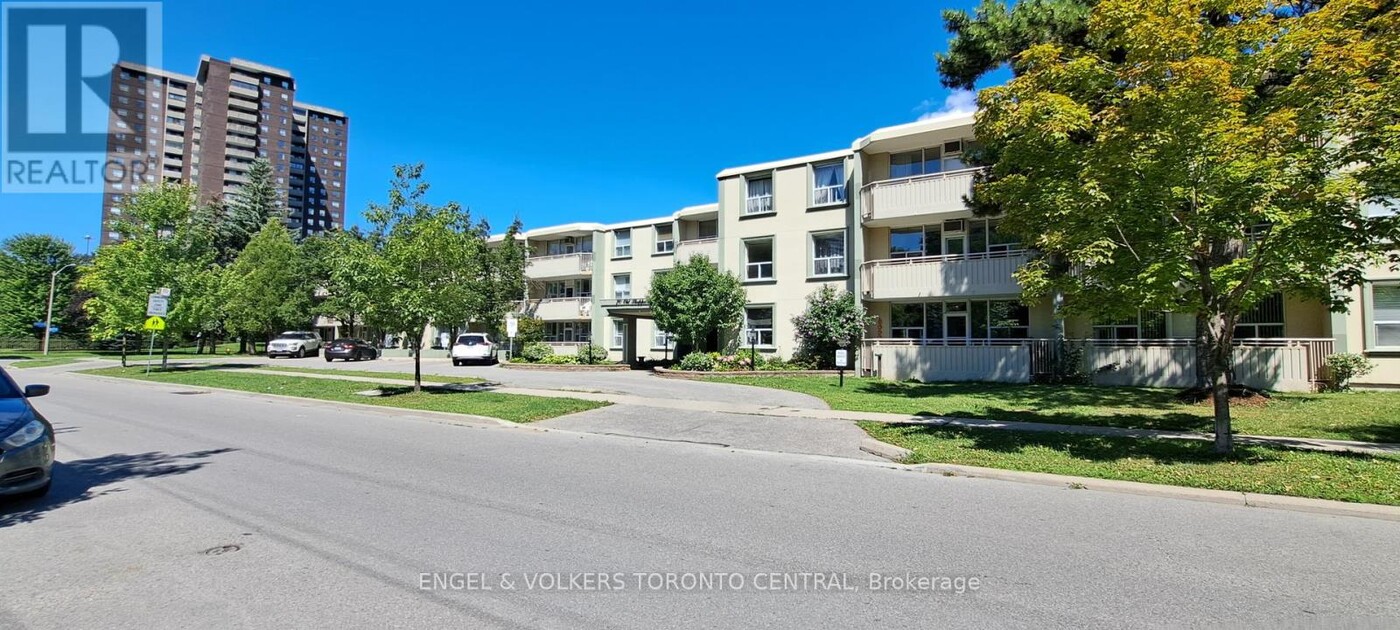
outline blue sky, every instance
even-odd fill
[[[346,111],[352,117],[346,211],[355,223],[367,202],[383,198],[393,163],[425,161],[435,201],[457,200],[501,228],[517,214],[531,227],[582,220],[605,222],[664,215],[682,206],[715,201],[717,171],[727,167],[840,148],[876,127],[912,121],[943,106],[949,94],[938,82],[933,54],[947,46],[939,15],[943,8],[971,6],[971,0],[940,3],[897,0],[869,5],[829,2],[578,3],[468,2],[369,3],[243,0],[239,2],[164,2],[164,67],[192,75],[201,55],[245,58],[290,70],[298,80],[298,99]],[[0,195],[0,238],[22,232],[51,232],[83,248],[83,235],[98,235],[101,202],[96,195]],[[288,20],[280,29],[265,28],[268,15]]]

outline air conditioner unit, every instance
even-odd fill
[[[945,232],[964,232],[966,229],[966,220],[962,219],[956,219],[954,220],[950,220],[944,221],[942,229]]]

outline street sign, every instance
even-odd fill
[[[849,351],[843,348],[835,351],[835,365],[839,368],[849,368]]]
[[[506,317],[506,329],[508,337],[513,339],[518,334],[518,319],[513,316]]]
[[[166,327],[165,320],[159,316],[151,316],[145,321],[143,326],[144,330],[155,332],[156,331],[163,331]]]
[[[149,316],[163,317],[168,314],[169,297],[156,293],[148,296],[148,305],[146,314]]]

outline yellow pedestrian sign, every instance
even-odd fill
[[[144,330],[151,331],[163,331],[166,327],[165,320],[161,317],[157,316],[153,316],[144,321]]]

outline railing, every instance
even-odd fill
[[[718,261],[718,238],[706,238],[687,240],[682,240],[677,244],[675,254],[678,260],[684,261],[696,254],[704,255],[713,261]]]
[[[861,188],[862,216],[864,221],[896,218],[965,210],[964,196],[970,194],[974,176],[982,168],[969,168],[960,170],[873,182]]]
[[[575,253],[541,256],[533,256],[528,259],[529,266],[526,274],[535,278],[563,276],[574,276],[591,273],[593,266],[593,252],[576,252]]]
[[[1027,250],[1009,250],[970,254],[940,255],[867,261],[861,265],[862,289],[867,299],[893,299],[927,297],[1019,294],[1020,288],[1012,274],[1029,258]]]
[[[746,203],[746,214],[752,215],[761,214],[765,214],[773,212],[773,196],[770,194],[760,196],[747,198]]]
[[[819,187],[813,189],[813,205],[818,206],[822,205],[839,204],[846,202],[846,187],[843,185]]]
[[[572,297],[541,298],[526,300],[516,304],[519,312],[530,314],[543,320],[574,320],[591,315],[591,297],[578,296]]]

